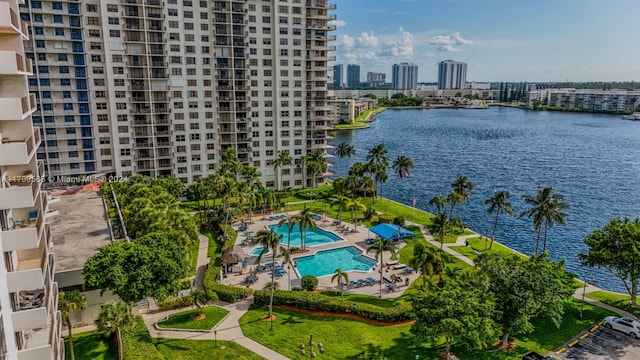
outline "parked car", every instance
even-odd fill
[[[635,339],[640,337],[640,322],[636,320],[630,318],[624,317],[621,318],[612,316],[609,316],[603,319],[603,326],[607,328],[619,331],[624,333]]]

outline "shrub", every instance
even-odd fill
[[[211,297],[210,291],[211,292],[215,293],[220,300],[231,303],[237,302],[250,296],[253,291],[251,288],[242,287],[226,285],[218,283],[214,283],[211,287],[207,289],[207,295],[210,299]]]
[[[141,316],[138,316],[133,327],[122,331],[122,346],[123,358],[129,360],[165,360],[165,359],[152,342],[150,335]]]
[[[350,301],[313,292],[289,291],[275,290],[274,295],[273,305],[286,305],[301,309],[313,311],[325,311],[335,313],[350,313],[368,319],[386,322],[399,322],[409,320],[413,318],[412,307],[408,304],[403,304],[393,307],[385,307],[364,303],[354,303]],[[254,305],[261,306],[268,305],[269,301],[270,291],[266,290],[254,291]]]
[[[164,300],[158,302],[157,304],[160,310],[163,311],[190,306],[192,306],[193,302],[190,296],[178,296],[176,297],[168,297]]]
[[[193,280],[189,279],[183,279],[179,281],[179,285],[180,289],[185,290],[190,289],[193,285]]]
[[[392,223],[393,219],[393,216],[388,214],[379,214],[378,217],[380,223],[388,223],[386,224]]]
[[[393,224],[395,225],[404,226],[405,224],[405,218],[400,216],[398,217],[393,218]]]
[[[312,291],[316,289],[318,284],[318,280],[315,276],[307,275],[302,277],[301,282],[301,288],[307,291]]]
[[[369,207],[365,210],[364,214],[364,218],[365,220],[369,220],[376,214],[376,210],[373,207]]]

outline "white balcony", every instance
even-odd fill
[[[23,222],[23,227],[17,227],[4,231],[0,231],[0,236],[4,251],[14,251],[38,248],[40,244],[40,239],[47,234],[45,234],[44,214],[38,214],[37,220],[34,222]]]
[[[0,209],[25,208],[29,208],[34,207],[36,199],[38,195],[40,187],[40,183],[34,180],[34,181],[23,183],[11,183],[10,187],[6,187],[0,188]],[[27,223],[27,219],[24,219],[23,224]],[[22,224],[18,224],[16,225],[21,226]]]
[[[17,165],[29,164],[34,155],[35,151],[40,144],[40,136],[38,128],[34,128],[34,132],[33,135],[25,139],[18,139],[4,138],[0,139],[0,166]]]
[[[26,24],[20,20],[20,18],[18,14],[10,8],[10,3],[2,1],[4,2],[0,2],[0,33],[7,34],[22,35],[25,40],[28,39],[27,35],[27,31]]]
[[[36,111],[37,107],[35,98],[35,94],[29,94],[31,95],[20,98],[0,98],[0,108],[3,112],[0,112],[0,121],[7,120],[9,121],[26,119],[31,114]]]
[[[26,58],[14,51],[0,51],[0,75],[32,75],[32,63],[31,59]]]
[[[7,285],[9,292],[18,292],[22,290],[37,289],[43,288],[46,276],[50,266],[52,266],[47,248],[43,247],[30,250],[23,250],[18,252],[18,256],[17,271],[7,272]],[[26,304],[31,306],[34,304]]]

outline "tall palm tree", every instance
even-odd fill
[[[344,281],[345,284],[349,282],[348,273],[339,268],[337,268],[334,272],[334,274],[331,279],[332,284],[337,278],[337,281],[340,287],[341,291],[341,297],[343,297],[344,285],[343,287],[340,283]]]
[[[542,227],[544,224],[544,231],[543,252],[546,251],[547,235],[547,230],[555,224],[566,225],[567,214],[563,211],[569,208],[568,204],[564,202],[563,196],[558,194],[553,194],[552,186],[543,188],[538,186],[536,195],[523,195],[523,200],[531,207],[523,212],[518,217],[526,216],[533,219],[534,228],[537,233],[536,240],[536,255],[539,255],[539,243]]]
[[[271,210],[275,206],[277,199],[276,200],[277,197],[274,191],[270,189],[269,189],[264,188],[262,192],[262,205],[263,221],[265,218],[265,210]]]
[[[393,162],[392,167],[396,176],[391,191],[390,198],[393,198],[394,191],[398,180],[400,180],[410,175],[410,171],[414,166],[412,160],[408,157],[404,155],[398,155],[396,159]]]
[[[131,306],[123,301],[119,300],[119,301],[106,303],[101,309],[98,317],[96,323],[99,332],[109,337],[115,334],[115,341],[117,349],[117,356],[118,360],[123,360],[121,331],[134,325],[135,321],[135,316],[133,315]]]
[[[298,223],[300,229],[301,235],[301,240],[302,250],[306,250],[306,238],[307,228],[312,230],[316,228],[316,223],[313,217],[313,213],[312,213],[310,208],[305,208],[298,214],[299,218]]]
[[[263,254],[267,252],[266,250],[269,249],[272,255],[271,283],[273,283],[275,278],[275,260],[276,254],[282,235],[278,234],[272,227],[268,230],[259,230],[251,245],[261,245],[264,250],[257,256],[256,263],[260,263]],[[273,327],[273,306],[274,286],[271,285],[269,311],[269,315],[271,330]]]
[[[380,283],[379,296],[381,299],[382,295],[383,270],[383,254],[387,251],[391,253],[391,256],[395,255],[395,249],[389,239],[385,239],[377,238],[372,245],[367,246],[367,253],[374,251],[376,260],[378,260],[380,264],[379,266],[380,276],[379,285]]]
[[[490,244],[489,249],[491,249],[494,241],[498,223],[498,218],[501,213],[504,213],[509,215],[513,215],[513,211],[511,203],[509,201],[510,193],[506,191],[496,191],[493,196],[485,200],[484,204],[490,206],[486,209],[488,214],[493,214],[495,211],[495,217],[492,235]]]
[[[340,223],[341,224],[342,223],[343,215],[343,211],[347,209],[347,204],[351,201],[348,197],[340,195],[336,195],[338,196],[334,196],[332,201],[331,202],[330,206],[333,207],[338,207],[338,215]]]
[[[389,165],[388,155],[388,151],[382,143],[374,146],[368,149],[368,154],[366,158],[368,162],[368,171],[372,173],[377,184],[380,184],[380,188],[383,182],[386,182],[387,177],[386,170]]]
[[[307,181],[307,168],[309,164],[309,159],[308,157],[303,155],[295,161],[296,163],[296,167],[302,171],[303,183],[303,187],[307,187],[308,182]]]
[[[434,206],[436,209],[436,214],[440,214],[445,212],[445,208],[449,201],[448,197],[441,193],[440,194],[433,196],[429,201],[429,205]]]
[[[68,292],[60,291],[58,301],[58,310],[60,311],[62,320],[66,323],[69,333],[69,347],[72,360],[75,360],[74,351],[71,317],[72,314],[86,309],[87,305],[86,298],[77,290],[73,290]]]
[[[288,166],[292,164],[292,159],[289,153],[289,150],[283,150],[278,153],[277,159],[273,163],[274,171],[277,171],[277,185],[276,187],[279,191],[281,188],[281,180],[282,174],[281,174],[283,166]]]
[[[364,212],[367,208],[365,204],[361,202],[357,199],[353,200],[350,200],[346,205],[346,209],[351,211],[351,218],[354,225],[354,231],[356,230],[357,222],[357,211],[360,210]]]
[[[451,184],[452,191],[460,195],[458,199],[452,196],[450,219],[453,219],[453,209],[457,203],[464,203],[468,201],[471,196],[471,192],[474,186],[467,178],[466,176],[462,176],[458,175]]]
[[[347,158],[347,169],[349,166],[349,161],[351,157],[355,155],[355,147],[352,145],[345,142],[341,142],[336,148],[335,153],[339,160],[339,161],[345,158]]]
[[[409,262],[410,266],[422,273],[424,282],[423,286],[426,291],[428,282],[427,276],[431,276],[441,274],[444,270],[444,260],[441,255],[430,247],[428,248],[419,243],[420,246],[414,247],[414,255]]]
[[[300,217],[297,215],[288,215],[287,213],[287,217],[279,221],[279,226],[281,227],[286,224],[287,226],[288,239],[287,240],[287,247],[286,251],[290,253],[290,246],[291,234],[295,225],[300,222]]]
[[[226,176],[221,183],[219,188],[219,192],[222,197],[223,205],[223,209],[225,216],[225,225],[223,229],[223,234],[225,242],[227,239],[227,228],[226,224],[228,224],[230,215],[230,210],[231,199],[238,193],[237,182],[232,178]]]
[[[314,149],[308,156],[307,167],[311,174],[312,180],[312,201],[313,199],[313,191],[315,188],[318,175],[327,171],[328,169],[328,165],[324,157],[323,149]]]
[[[446,233],[448,230],[450,223],[450,221],[445,213],[436,214],[436,215],[433,219],[434,232],[438,235],[441,245],[441,249],[443,249],[444,238]]]
[[[363,192],[363,196],[366,201],[367,195],[367,193],[375,194],[375,182],[373,178],[369,176],[362,176],[360,184],[360,188]]]
[[[287,265],[289,271],[287,272],[288,282],[287,290],[291,290],[291,284],[290,280],[291,274],[291,267],[292,263],[291,254],[287,249],[281,249],[281,251],[280,255],[282,258],[282,263]]]

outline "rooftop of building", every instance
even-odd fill
[[[49,218],[53,236],[53,250],[56,260],[56,272],[71,270],[82,268],[87,259],[95,254],[98,248],[111,242],[107,216],[100,193],[93,188],[87,190],[81,187],[62,190],[51,190],[50,194],[55,200],[50,201],[49,210],[58,212],[58,214]]]

